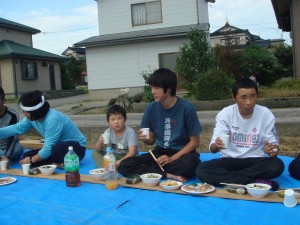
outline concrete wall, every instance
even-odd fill
[[[15,91],[15,88],[13,74],[14,74],[13,61],[12,59],[1,59],[0,62],[0,84],[3,88],[5,92],[9,96],[10,94],[14,95]]]
[[[294,57],[294,73],[297,79],[300,79],[300,25],[299,20],[300,22],[300,13],[299,15],[300,7],[300,1],[298,0],[295,0],[291,1],[292,6],[292,10],[291,14],[292,18],[292,37],[293,41]]]
[[[31,47],[33,47],[32,39],[32,35],[31,33],[27,33],[12,29],[0,27],[0,41],[5,40],[10,40],[20,44],[25,45]]]

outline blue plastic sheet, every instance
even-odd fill
[[[42,224],[53,225],[62,224],[66,225],[73,224],[106,224],[110,225],[119,224],[193,224],[216,224],[220,225],[251,224],[276,224],[300,224],[299,211],[299,205],[293,208],[287,208],[281,203],[273,203],[226,199],[211,197],[184,195],[155,191],[151,191],[132,188],[120,187],[117,190],[111,191],[106,190],[104,185],[87,183],[81,183],[81,186],[74,188],[66,187],[65,181],[16,176],[18,182],[8,185],[0,186],[0,218],[1,224],[9,225],[20,224]],[[290,177],[286,169],[284,174],[275,180],[279,183],[281,187],[300,187],[300,182]],[[87,155],[81,163],[80,174],[87,174],[90,169],[97,168],[91,157],[91,151],[87,151]],[[205,161],[219,156],[208,153],[201,154],[201,160]],[[281,156],[287,167],[292,158]],[[12,167],[21,169],[20,165],[17,164]],[[63,172],[65,171],[57,169],[56,172]]]

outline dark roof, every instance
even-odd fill
[[[41,31],[37,29],[21,24],[8,20],[5,19],[0,17],[0,27],[3,27],[17,30],[30,33],[33,34],[40,33]]]
[[[68,50],[70,50],[77,53],[82,55],[85,54],[85,48],[75,47],[69,47],[61,54],[64,55],[65,55]]]
[[[61,56],[44,51],[27,46],[16,43],[12,41],[6,40],[4,40],[0,42],[0,58],[11,58],[20,57],[36,59],[43,59],[59,61],[65,61],[66,59],[67,58]]]
[[[291,31],[291,14],[290,9],[291,1],[289,0],[271,0],[275,14],[278,26],[283,31],[287,32]]]
[[[184,36],[186,36],[188,32],[192,30],[192,29],[197,30],[209,30],[209,23],[204,23],[202,24],[196,24],[181,26],[162,28],[144,30],[128,32],[112,34],[102,35],[91,37],[89,38],[74,44],[75,47],[81,47],[100,46],[118,44],[123,43],[127,43],[141,41],[160,39],[173,38]]]
[[[223,35],[222,36],[227,33],[230,34],[235,34],[246,33],[250,36],[252,37],[252,35],[249,31],[248,29],[242,29],[232,26],[231,26],[227,21],[225,25],[209,35],[212,37],[217,36]]]

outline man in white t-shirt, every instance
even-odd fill
[[[258,93],[258,87],[250,78],[243,78],[235,82],[232,90],[234,99],[236,103],[227,107],[220,111],[216,117],[216,123],[211,141],[208,149],[213,153],[220,152],[220,158],[200,163],[196,170],[196,174],[199,179],[213,185],[220,185],[220,183],[228,183],[245,184],[254,182],[266,183],[272,185],[272,190],[276,190],[280,186],[274,181],[268,180],[280,176],[284,170],[284,164],[277,156],[279,152],[279,143],[275,125],[275,118],[271,111],[267,108],[256,104]],[[219,137],[225,134],[229,135],[229,141],[228,148],[224,148],[224,144]]]

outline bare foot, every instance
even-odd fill
[[[182,176],[178,176],[168,173],[166,175],[167,179],[168,178],[176,180],[182,182],[187,182],[187,179],[186,178]]]

